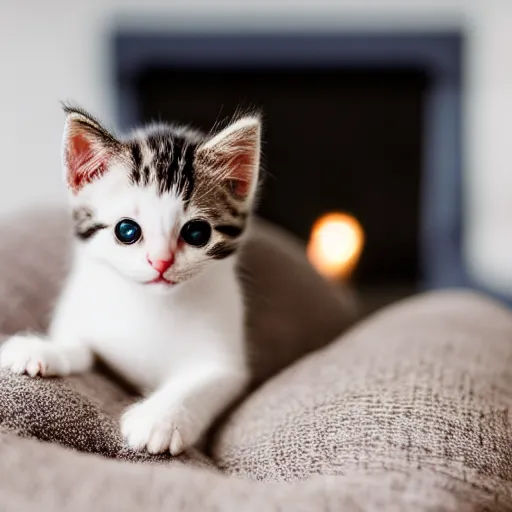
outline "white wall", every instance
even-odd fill
[[[1,67],[0,96],[0,142],[2,146],[2,170],[0,174],[0,215],[33,203],[63,201],[64,195],[60,174],[60,141],[63,118],[58,101],[74,100],[112,123],[113,117],[106,40],[109,28],[115,23],[138,21],[143,17],[154,23],[179,30],[200,26],[229,28],[320,28],[352,28],[357,25],[365,28],[390,29],[440,28],[464,24],[470,36],[468,63],[469,95],[467,101],[467,191],[469,199],[468,259],[477,276],[497,286],[507,285],[512,291],[512,170],[509,163],[509,139],[512,135],[512,2],[505,0],[309,0],[303,2],[284,0],[90,0],[81,2],[66,0],[4,0],[0,6],[0,59]]]
[[[468,71],[469,94],[466,100],[467,129],[466,146],[466,191],[467,205],[466,260],[475,278],[491,288],[512,296],[512,2],[505,0],[495,0],[475,10],[470,45],[470,65]]]

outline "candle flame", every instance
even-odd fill
[[[307,257],[320,274],[329,279],[347,279],[352,273],[360,258],[364,243],[364,232],[359,222],[353,216],[342,213],[330,213],[322,216],[313,225],[307,250]]]

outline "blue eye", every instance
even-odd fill
[[[128,245],[135,243],[141,238],[142,234],[142,229],[134,220],[130,219],[123,219],[119,221],[115,227],[115,235],[119,242]]]
[[[208,222],[201,220],[193,220],[186,223],[183,227],[180,234],[182,239],[189,245],[196,247],[201,247],[207,244],[210,239],[211,235],[211,228]]]

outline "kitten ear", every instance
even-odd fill
[[[63,163],[67,185],[73,193],[77,192],[86,184],[103,175],[113,157],[119,149],[120,144],[93,116],[82,110],[64,106],[64,110],[67,116],[65,126],[63,141]]]
[[[201,145],[198,149],[196,154],[200,161],[208,166],[209,172],[214,171],[228,184],[233,195],[239,200],[251,200],[255,193],[258,181],[260,154],[260,141],[261,125],[259,117],[245,117],[238,120]]]

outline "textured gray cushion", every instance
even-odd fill
[[[205,460],[191,459],[198,468],[180,464],[163,465],[129,464],[13,436],[0,430],[0,501],[3,510],[40,511],[99,510],[237,511],[241,510],[370,511],[489,511],[504,512],[512,510],[511,429],[512,390],[511,361],[512,314],[491,302],[470,294],[432,294],[398,305],[367,321],[329,347],[305,359],[261,387],[238,408],[218,432],[213,452],[216,460],[225,470],[223,475]],[[86,395],[108,415],[126,398],[107,383],[93,384],[89,375],[74,382],[45,381],[74,389],[78,403]],[[82,429],[76,428],[77,448],[89,447],[90,424],[85,417]],[[39,426],[56,419],[41,403]],[[1,405],[31,397],[0,397]]]
[[[312,272],[295,242],[271,227],[261,225],[251,237],[255,246],[244,258],[252,275],[251,337],[256,384],[277,372],[234,409],[217,427],[208,450],[210,458],[194,450],[175,460],[166,455],[155,457],[129,452],[120,439],[117,421],[121,409],[134,398],[106,376],[95,373],[64,379],[34,380],[0,371],[0,510],[24,511],[113,510],[254,511],[290,510],[297,511],[512,511],[512,314],[501,306],[471,293],[431,294],[401,303],[359,324],[325,348],[311,354],[278,374],[279,369],[303,354],[327,344],[327,338],[348,325],[352,314],[349,297],[332,289]],[[0,331],[6,334],[25,328],[43,329],[67,261],[68,226],[61,212],[41,212],[37,218],[30,214],[3,228],[3,243],[0,247]]]
[[[260,480],[297,480],[319,475],[333,475],[356,471],[360,472],[433,470],[446,477],[446,487],[461,480],[460,492],[467,498],[477,496],[512,506],[512,317],[509,311],[475,295],[463,293],[439,293],[421,297],[398,305],[360,324],[328,347],[307,357],[268,382],[253,394],[234,412],[217,437],[213,452],[216,464],[229,473]]]
[[[304,246],[280,228],[259,220],[254,227],[242,254],[240,271],[247,300],[250,357],[255,384],[260,383],[301,356],[328,343],[355,321],[358,313],[355,297],[349,288],[327,284],[312,268],[306,258]]]
[[[490,511],[505,512],[511,509],[484,499],[479,506],[472,497],[469,502],[460,490],[465,487],[463,482],[454,481],[448,490],[443,476],[427,469],[408,473],[399,471],[353,473],[334,477],[323,476],[295,484],[251,482],[229,477],[201,468],[192,468],[182,465],[159,466],[123,463],[117,460],[106,460],[86,454],[73,452],[62,447],[4,435],[0,437],[0,503],[2,512],[129,512],[316,512],[479,512]]]

